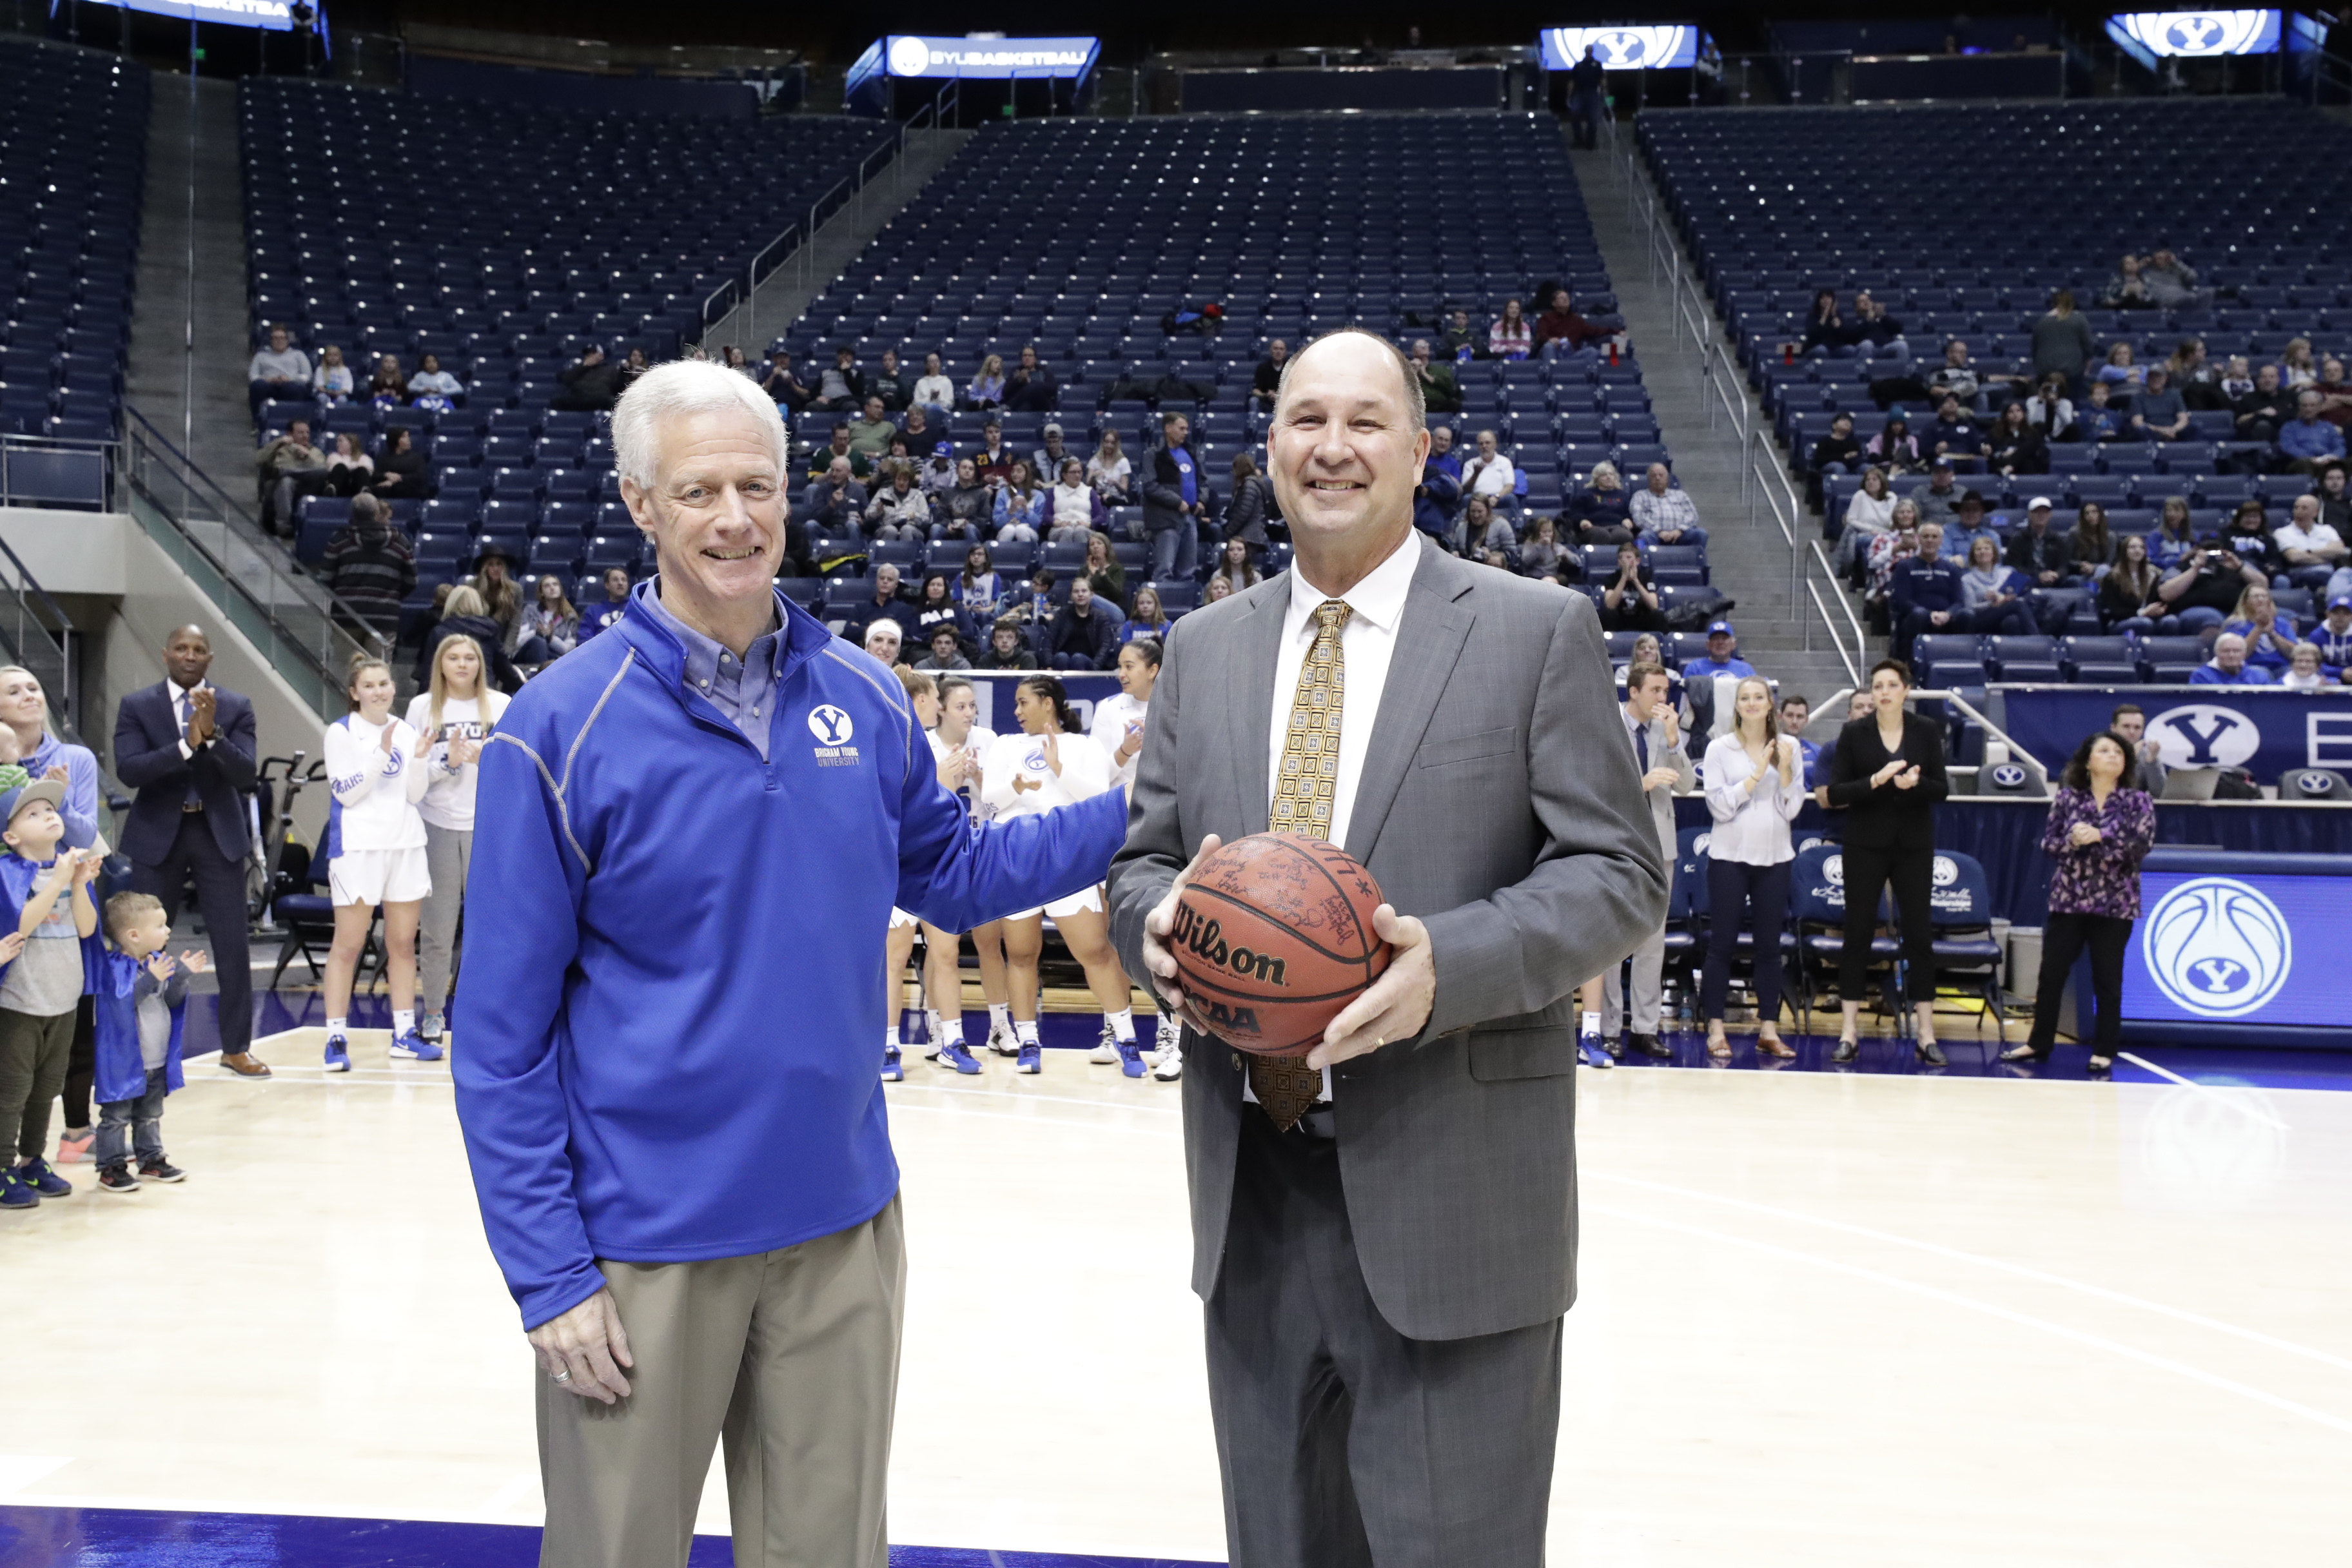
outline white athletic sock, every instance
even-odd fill
[[[327,1033],[331,1036],[346,1035],[348,1017],[335,1016],[326,1019]]]
[[[990,1015],[992,1033],[1009,1033],[1013,1029],[1009,1009],[1009,1004],[988,1004],[988,1010]]]
[[[950,1015],[930,1014],[933,1043],[936,1047],[952,1044],[960,1046],[963,1043],[963,1021],[960,1012]]]
[[[1579,1032],[1580,1036],[1599,1036],[1601,1032],[1601,1020],[1599,1013],[1587,1011],[1580,1015]]]
[[[406,1033],[415,1028],[415,1016],[414,1009],[406,1010],[395,1009],[393,1014],[393,1031],[396,1037]]]
[[[1037,1021],[1017,1021],[1013,1022],[1013,1028],[1019,1042],[1024,1045],[1033,1046],[1040,1044]]]
[[[926,1028],[926,1039],[934,1050],[940,1045],[943,1026],[941,1015],[936,1010],[926,1008],[923,1014]]]
[[[1125,1043],[1132,1043],[1135,1038],[1132,1009],[1123,1009],[1105,1015],[1110,1025],[1116,1040]]]
[[[900,1031],[897,1026],[886,1028],[885,1035],[886,1050],[895,1051],[900,1048]]]

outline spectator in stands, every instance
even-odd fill
[[[2283,385],[2292,393],[2317,384],[2320,376],[2314,359],[2313,346],[2307,337],[2297,336],[2288,340],[2281,353],[2281,376]]]
[[[1633,496],[1630,505],[1630,517],[1645,545],[1706,545],[1707,534],[1699,524],[1696,510],[1687,492],[1673,486],[1671,472],[1664,462],[1653,462],[1647,469],[1645,488]]]
[[[1801,694],[1791,693],[1781,699],[1779,710],[1780,732],[1793,742],[1797,747],[1806,786],[1811,788],[1825,782],[1825,777],[1816,780],[1814,773],[1825,765],[1825,754],[1820,744],[1805,738],[1804,731],[1809,722],[1810,706],[1808,700]]]
[[[2136,353],[2130,341],[2119,339],[2111,344],[2105,360],[2094,374],[2094,383],[2107,385],[2111,395],[2127,397],[2136,392],[2144,381],[2144,372],[2136,361]]]
[[[2305,641],[2295,644],[2288,668],[2276,683],[2289,690],[2314,691],[2325,687],[2342,683],[2340,675],[2332,678],[2324,668],[2320,650],[2314,643]]]
[[[1245,558],[1254,559],[1268,547],[1267,521],[1276,503],[1266,478],[1259,474],[1249,453],[1236,453],[1231,466],[1232,489],[1224,516],[1224,540],[1244,545]]]
[[[1928,482],[1913,488],[1908,498],[1913,503],[1922,523],[1949,524],[1957,521],[1960,500],[1967,492],[1956,483],[1954,467],[1948,459],[1938,458],[1930,466]]]
[[[956,599],[974,625],[993,621],[1005,597],[1004,580],[994,569],[987,546],[975,542],[968,551],[965,564],[953,584]]]
[[[2147,541],[2143,535],[2126,533],[2119,539],[2117,562],[2100,582],[2095,605],[2103,626],[2111,633],[2144,636],[2177,633],[2179,625],[2158,598],[2157,590],[2162,575],[2147,553]]]
[[[824,475],[806,487],[797,511],[800,519],[817,533],[827,536],[844,536],[857,533],[868,500],[866,488],[853,477],[852,463],[847,456],[835,456],[828,464]]]
[[[2147,368],[2145,387],[2135,397],[2126,425],[2131,438],[2165,441],[2183,439],[2189,432],[2190,424],[2189,410],[2180,394],[2170,387],[2168,369],[2160,363]]]
[[[626,353],[617,378],[619,388],[623,392],[653,369],[644,348],[632,345]]]
[[[2322,360],[2319,378],[2310,387],[2322,396],[2321,416],[2342,429],[2352,423],[2352,383],[2347,383],[2344,361],[2331,353]]]
[[[915,625],[915,606],[901,595],[901,575],[897,565],[885,563],[873,568],[871,599],[860,603],[845,618],[841,634],[844,638],[862,647],[866,644],[867,629],[877,620],[895,621],[902,634],[911,633]]]
[[[2160,745],[2155,739],[2145,736],[2145,710],[2136,703],[2126,702],[2117,705],[2111,712],[2109,730],[2124,742],[2131,764],[2125,776],[2125,787],[2140,789],[2154,798],[2161,798],[2168,770],[2160,759]]]
[[[756,382],[760,378],[744,352],[739,345],[728,344],[722,347],[719,363],[726,368]]]
[[[1947,527],[1945,548],[1948,556],[1965,568],[1977,541],[1982,539],[1993,542],[1997,554],[2001,547],[2000,536],[1986,521],[1986,504],[1979,491],[1971,489],[1963,492],[1953,521]]]
[[[958,634],[952,625],[940,624],[933,628],[927,641],[928,652],[912,666],[915,670],[928,672],[971,670],[974,666],[964,655]]]
[[[1929,521],[1917,529],[1917,553],[1895,565],[1890,579],[1891,618],[1896,658],[1908,662],[1913,643],[1921,633],[1964,630],[1969,617],[1959,568],[1943,556],[1944,529]]]
[[[1651,568],[1639,547],[1630,541],[1618,543],[1615,568],[1602,594],[1601,615],[1604,629],[1612,632],[1664,631],[1667,629],[1660,597],[1652,581]]]
[[[2233,410],[2242,399],[2256,388],[2257,383],[2249,367],[2249,360],[2245,354],[2232,354],[2228,358],[2226,370],[2216,384],[2223,400],[2216,406]]]
[[[1086,535],[1087,552],[1083,566],[1083,574],[1088,581],[1097,602],[1123,614],[1129,599],[1124,567],[1118,560],[1108,532],[1095,531]]]
[[[1120,437],[1115,429],[1105,429],[1097,453],[1087,461],[1086,471],[1087,479],[1103,496],[1107,505],[1129,505],[1131,492],[1132,465],[1122,452]]]
[[[772,352],[769,364],[761,381],[762,390],[783,409],[797,413],[810,406],[814,400],[814,394],[793,369],[791,352],[780,346]]]
[[[2147,547],[2151,561],[2161,572],[2171,573],[2199,548],[2189,501],[2184,496],[2174,495],[2164,500],[2160,509],[2157,527],[2148,537]]]
[[[1048,491],[1040,486],[1026,458],[1012,462],[1007,483],[996,491],[991,517],[999,544],[1034,543],[1049,524]]]
[[[2306,387],[2297,395],[2297,416],[2278,430],[2276,444],[2286,471],[2315,474],[2330,459],[2342,459],[2347,454],[2343,431],[2322,416],[2325,396],[2313,387]]]
[[[1170,413],[1161,415],[1163,442],[1150,456],[1149,476],[1143,484],[1144,510],[1143,523],[1152,549],[1152,577],[1158,581],[1195,577],[1200,521],[1206,516],[1206,500],[1194,457],[1189,447],[1190,422],[1182,414]]]
[[[915,382],[911,394],[911,406],[923,408],[929,416],[941,430],[945,430],[956,400],[952,380],[944,374],[940,355],[935,352],[926,353],[923,374]]]
[[[1937,1068],[1948,1064],[1934,1037],[1933,1003],[1936,986],[1932,893],[1936,805],[1948,794],[1940,720],[1906,711],[1911,673],[1906,661],[1881,660],[1870,672],[1871,714],[1847,723],[1836,747],[1827,796],[1830,805],[1846,810],[1843,844],[1846,917],[1837,980],[1843,1020],[1832,1062],[1852,1063],[1858,1054],[1858,1009],[1865,994],[1882,889],[1891,885],[1897,907],[1906,972],[1905,990],[1913,1005],[1916,1055],[1922,1063]],[[1921,561],[1937,562],[1936,549],[1923,541]]]
[[[2316,492],[2320,504],[2320,520],[2336,530],[2340,536],[2352,535],[2352,476],[2348,476],[2345,463],[2329,463],[2321,469]]]
[[[1473,495],[1468,500],[1448,542],[1455,553],[1477,559],[1488,551],[1507,551],[1516,547],[1516,533],[1507,521],[1497,514],[1490,501],[1484,495]]]
[[[2095,445],[2116,439],[2124,430],[2124,415],[2120,408],[2111,405],[2110,383],[2095,379],[2089,386],[2084,403],[2077,409],[2072,441]]]
[[[2256,569],[2265,584],[2284,574],[2286,565],[2277,548],[2262,503],[2252,497],[2238,504],[2221,536],[2221,544],[2234,552],[2242,563]]]
[[[2114,562],[2116,554],[2114,537],[2107,522],[2105,509],[2099,503],[2091,500],[2078,508],[2077,520],[2070,534],[2076,574],[2087,581],[2102,576]]]
[[[2234,686],[2274,684],[2269,671],[2248,661],[2248,645],[2242,636],[2225,631],[2214,640],[2212,658],[2191,671],[2189,683]]]
[[[1892,572],[1897,563],[1918,553],[1918,521],[1916,505],[1907,499],[1898,501],[1894,509],[1891,531],[1872,541],[1864,554],[1864,584],[1866,599],[1883,611],[1890,603]]]
[[[306,476],[322,485],[328,466],[325,455],[311,444],[310,421],[304,418],[290,419],[286,433],[264,445],[257,455],[263,512],[261,521],[265,528],[289,534],[294,531],[296,504]]]
[[[1582,56],[1570,69],[1567,101],[1574,147],[1591,152],[1597,149],[1599,128],[1605,112],[1605,68],[1598,56],[1596,46],[1589,42]]]
[[[514,562],[503,547],[492,542],[483,544],[478,554],[476,574],[464,581],[480,595],[488,615],[501,629],[500,647],[510,653],[518,639],[524,606],[521,590],[513,574]]]
[[[910,646],[929,649],[935,634],[943,627],[956,634],[960,648],[977,647],[979,640],[978,626],[957,597],[949,574],[935,571],[925,574],[918,596]]]
[[[346,497],[354,496],[366,489],[373,479],[373,460],[362,447],[359,437],[351,432],[340,432],[335,435],[333,447],[328,456],[322,493]]]
[[[520,690],[523,678],[509,655],[505,627],[490,616],[486,600],[476,587],[462,583],[451,590],[440,618],[426,631],[414,672],[415,686],[429,689],[434,663],[440,645],[451,637],[470,637],[482,649],[489,661],[490,677],[499,689],[509,694]]]
[[[1034,670],[1039,668],[1037,658],[1029,647],[1024,629],[1017,620],[998,619],[992,627],[989,647],[978,662],[977,668],[987,669]]]
[[[928,539],[931,515],[928,498],[914,483],[910,468],[898,465],[891,469],[887,485],[870,498],[863,513],[868,536],[877,542],[915,542]]]
[[[1727,1060],[1732,1053],[1723,1026],[1732,964],[1742,928],[1751,934],[1760,1057],[1790,1058],[1797,1054],[1778,1037],[1780,990],[1780,932],[1788,910],[1790,868],[1795,854],[1789,825],[1810,800],[1800,775],[1801,752],[1792,739],[1780,734],[1769,684],[1751,672],[1737,683],[1732,727],[1707,747],[1701,770],[1712,824],[1708,851],[1710,918],[1700,1005],[1709,1057]]]
[[[1161,605],[1158,588],[1147,584],[1138,588],[1133,605],[1118,629],[1117,643],[1121,647],[1139,638],[1151,639],[1157,645],[1164,645],[1171,624]]]
[[[389,432],[375,462],[372,488],[380,499],[391,500],[422,500],[430,499],[438,491],[426,456],[415,447],[413,430],[405,426],[397,426]]]
[[[1500,316],[1489,330],[1486,345],[1489,357],[1509,360],[1524,360],[1532,353],[1534,342],[1531,325],[1525,316],[1521,301],[1516,297],[1507,300]]]
[[[1017,412],[1048,412],[1058,405],[1058,384],[1049,368],[1043,364],[1034,345],[1024,345],[1020,352],[1017,364],[1006,378],[1003,401],[1008,409]]]
[[[1807,498],[1809,505],[1817,509],[1824,505],[1823,480],[1829,473],[1847,473],[1863,463],[1864,447],[1855,435],[1852,416],[1842,409],[1833,415],[1828,433],[1814,444],[1811,456]]]
[[[870,395],[865,399],[863,416],[849,424],[850,449],[866,454],[869,463],[888,452],[890,443],[899,433],[897,426],[889,418],[879,396]]]
[[[1685,662],[1681,672],[1685,679],[1709,680],[1720,677],[1751,677],[1757,673],[1751,665],[1738,656],[1736,631],[1728,620],[1719,619],[1710,623],[1706,629],[1706,655]]]
[[[1456,306],[1450,312],[1447,325],[1443,334],[1442,346],[1444,356],[1458,363],[1471,359],[1486,357],[1484,342],[1471,325],[1467,310]]]
[[[2007,562],[2033,586],[2051,589],[2066,585],[2076,573],[2072,541],[2067,534],[2052,532],[2050,525],[2054,511],[2050,498],[2037,495],[2027,500],[2025,527],[2015,531],[2008,542]]]
[[[856,364],[854,348],[846,343],[835,346],[833,364],[821,372],[812,407],[819,410],[835,413],[855,413],[866,405],[866,388],[864,374]]]
[[[2274,679],[2286,669],[2301,637],[2295,617],[2277,608],[2272,590],[2267,585],[2247,585],[2231,619],[2224,624],[2223,632],[2243,639],[2246,662],[2265,671]]]
[[[1059,463],[1057,481],[1047,494],[1045,538],[1049,543],[1080,542],[1093,536],[1104,522],[1104,507],[1099,494],[1085,480],[1083,462],[1073,455]]]
[[[620,367],[610,362],[601,345],[591,343],[585,348],[580,359],[558,375],[562,390],[552,401],[552,406],[562,410],[600,412],[613,409],[621,390]]]
[[[849,440],[849,427],[846,422],[835,422],[832,427],[828,445],[812,453],[806,479],[812,483],[827,478],[833,462],[836,458],[848,463],[853,476],[862,480],[867,476],[869,466],[866,455],[851,447]]]
[[[1956,337],[1945,342],[1943,363],[1927,377],[1927,384],[1939,401],[1947,397],[1957,399],[1960,405],[1973,406],[1983,386],[1977,367],[1972,363],[1966,341]]]
[[[2028,1042],[2000,1053],[2002,1062],[2046,1061],[2053,1053],[2062,997],[2078,958],[2088,948],[2096,1012],[2090,1070],[2094,1077],[2106,1074],[2120,1048],[2121,999],[2126,957],[2133,927],[2140,912],[2139,865],[2156,839],[2157,815],[2151,795],[2135,784],[2133,760],[2124,737],[2104,731],[2083,741],[2064,771],[2041,838],[2041,848],[2057,863],[2051,881],[2034,1018]]]
[[[1245,541],[1234,536],[1227,540],[1212,577],[1224,577],[1232,591],[1240,591],[1255,585],[1263,580],[1263,574],[1254,562],[1254,553]]]
[[[2040,631],[2022,597],[2030,584],[2021,574],[2001,563],[1998,540],[1989,532],[1976,535],[1970,543],[1968,568],[1962,574],[1963,603],[1969,613],[1969,629],[1983,633],[2031,636]]]
[[[407,391],[412,400],[419,406],[438,406],[428,402],[432,397],[446,400],[446,406],[455,406],[463,402],[467,390],[457,376],[442,369],[437,355],[428,352],[421,356],[419,369],[408,379]]]
[[[2114,310],[2141,310],[2157,308],[2143,276],[2143,264],[2138,257],[2126,253],[2121,258],[2116,268],[2103,289],[2098,301],[2101,308]]]
[[[1072,580],[1069,600],[1054,616],[1047,628],[1042,650],[1044,667],[1066,670],[1108,669],[1113,667],[1118,644],[1118,614],[1095,600],[1090,583],[1082,575]]]
[[[973,460],[982,480],[992,488],[1000,489],[1010,481],[1015,459],[1010,448],[1003,444],[1001,421],[992,418],[984,423],[981,446]]]
[[[332,405],[349,402],[356,390],[354,378],[340,347],[330,344],[321,348],[320,361],[312,375],[312,392],[322,405]]]
[[[255,421],[259,422],[262,404],[271,398],[298,398],[311,391],[312,371],[309,358],[292,345],[287,327],[274,323],[268,332],[268,346],[253,354],[248,366],[249,413]]]
[[[2221,536],[2208,536],[2196,552],[2185,560],[2180,570],[2158,583],[2157,599],[2169,616],[2177,617],[2182,633],[2194,635],[2219,626],[2233,612],[2247,585],[2267,585],[2268,578],[2259,566],[2246,564],[2231,549],[2226,548]]]
[[[1559,542],[1557,520],[1550,517],[1539,517],[1534,521],[1532,536],[1520,546],[1519,572],[1526,576],[1565,583],[1580,578],[1580,563],[1565,551]]]
[[[1254,407],[1262,412],[1270,412],[1276,398],[1282,370],[1288,358],[1288,346],[1286,340],[1276,338],[1269,342],[1266,354],[1255,368],[1250,394]]]
[[[518,665],[537,669],[571,652],[580,641],[580,615],[568,600],[559,575],[551,573],[538,578],[531,603],[522,615],[514,658]]]
[[[2052,375],[2063,375],[2066,391],[2080,393],[2085,369],[2096,353],[2095,337],[2087,321],[2077,312],[2075,298],[2070,289],[2054,291],[2049,311],[2035,320],[2031,333],[2031,366],[2035,382],[2045,384]]]
[[[1983,455],[1989,472],[2007,476],[2047,474],[2051,466],[2045,434],[2033,424],[2029,401],[2012,401],[2004,405],[1996,419]]]
[[[2352,594],[2329,596],[2324,618],[2311,634],[2311,640],[2320,648],[2324,665],[2345,671],[2347,683],[2352,683]]]
[[[2221,372],[2210,362],[2203,339],[2192,336],[2181,340],[2165,364],[2168,384],[2183,400],[2186,406],[2194,411],[2220,411],[2230,407],[2230,398],[2221,387]]]
[[[1910,433],[1907,419],[1898,411],[1889,416],[1880,431],[1865,447],[1864,455],[1867,460],[1883,468],[1893,477],[1919,471],[1922,465],[1917,441]]]
[[[2041,434],[2045,442],[2079,440],[2080,437],[2075,428],[2075,406],[2069,395],[2068,378],[2061,374],[2054,374],[2043,381],[2024,405],[2028,422]]]
[[[2159,309],[2175,310],[2204,302],[2209,293],[2198,287],[2198,274],[2167,247],[2159,247],[2140,263],[2139,278],[2147,298]]]
[[[1565,288],[1553,290],[1548,308],[1538,319],[1535,325],[1535,341],[1538,350],[1548,354],[1580,350],[1589,342],[1605,342],[1614,334],[1611,329],[1596,325],[1572,308],[1570,292]],[[1563,345],[1555,351],[1553,344]]]
[[[601,576],[601,585],[607,597],[603,604],[587,606],[580,616],[578,640],[584,641],[607,629],[625,615],[631,586],[628,572],[623,567],[614,566],[606,568]]]
[[[2294,498],[2290,523],[2275,531],[2273,540],[2293,586],[2324,591],[2336,572],[2352,559],[2352,549],[2347,549],[2337,530],[2321,520],[2322,506],[2319,495],[2305,494]]]
[[[911,400],[909,385],[900,368],[899,356],[895,349],[885,349],[881,355],[877,371],[865,382],[864,391],[867,398],[879,397],[886,411],[899,412],[908,410]]]
[[[1870,367],[1874,371],[1884,368],[1889,374],[1879,381],[1906,374],[1910,363],[1910,349],[1903,335],[1904,324],[1866,289],[1857,289],[1854,300],[1854,317],[1850,328],[1859,357],[1885,363]]]
[[[1823,289],[1816,290],[1801,339],[1781,342],[1778,348],[1784,362],[1796,356],[1832,355],[1856,341],[1856,331],[1844,321],[1834,289]]]
[[[389,643],[397,634],[403,603],[418,580],[415,552],[405,533],[389,523],[384,505],[373,495],[362,493],[351,498],[348,522],[331,539],[319,568],[320,580],[373,631]]]
[[[1937,418],[1921,434],[1920,444],[1934,466],[1948,460],[1956,469],[1963,468],[1975,472],[1983,448],[1983,437],[1973,421],[1963,412],[1959,398],[1948,393],[1939,403]]]
[[[966,389],[965,406],[972,409],[986,410],[999,406],[1004,400],[1006,380],[1002,355],[991,353],[984,358],[977,373]]]
[[[1451,363],[1433,362],[1429,339],[1420,338],[1412,341],[1409,360],[1422,390],[1426,409],[1431,412],[1459,412],[1460,397],[1454,371]]]
[[[964,458],[956,460],[954,486],[933,510],[943,534],[975,542],[994,532],[993,509],[995,492],[981,479],[973,458]]]
[[[2298,400],[2284,388],[2278,365],[2264,363],[2256,372],[2253,390],[2237,400],[2233,407],[2236,438],[2248,441],[2276,442],[2282,430],[2294,420]]]
[[[930,454],[919,469],[916,482],[931,501],[935,522],[942,521],[940,509],[958,483],[958,466],[950,441],[940,440],[930,447]],[[919,410],[910,411],[910,421]]]
[[[1636,531],[1632,520],[1631,499],[1613,463],[1604,460],[1594,464],[1585,486],[1569,500],[1576,544],[1584,545],[1631,542]]]
[[[365,393],[373,407],[383,409],[404,406],[406,402],[406,376],[397,354],[386,353],[378,356],[373,376]]]
[[[1509,457],[1499,451],[1496,432],[1491,428],[1477,432],[1475,452],[1463,466],[1463,483],[1465,496],[1475,497],[1482,496],[1495,501],[1513,495],[1516,485],[1516,471]]]
[[[1874,464],[1864,470],[1861,489],[1848,499],[1841,515],[1832,521],[1835,543],[1834,565],[1840,575],[1849,575],[1861,552],[1865,551],[1871,540],[1891,530],[1895,500],[1889,489],[1886,471]]]

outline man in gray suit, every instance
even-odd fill
[[[1590,602],[1580,595],[1447,556],[1412,531],[1412,497],[1429,446],[1419,384],[1393,346],[1352,329],[1322,338],[1287,362],[1269,437],[1269,472],[1297,551],[1294,570],[1182,618],[1168,645],[1109,898],[1119,952],[1186,1016],[1185,1130],[1197,1292],[1204,1299],[1210,1385],[1234,1568],[1536,1568],[1541,1559],[1560,1396],[1561,1317],[1574,1298],[1573,989],[1629,952],[1663,919],[1668,884]],[[1373,925],[1396,951],[1390,970],[1337,1018],[1303,1063],[1248,1058],[1214,1038],[1175,982],[1168,943],[1174,903],[1199,851],[1273,826],[1329,837],[1369,866],[1387,899]]]
[[[1670,696],[1670,675],[1661,665],[1637,662],[1627,669],[1624,721],[1642,776],[1644,799],[1656,829],[1663,857],[1671,868],[1678,848],[1674,796],[1694,786],[1696,775]],[[1619,966],[1613,964],[1605,972],[1600,1027],[1603,1053],[1612,1049],[1622,1026],[1628,1029],[1630,1047],[1654,1058],[1666,1058],[1673,1053],[1660,1041],[1665,937],[1664,918],[1632,953],[1631,1007],[1629,1016]]]

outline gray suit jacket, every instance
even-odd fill
[[[1673,865],[1679,844],[1674,801],[1675,794],[1691,790],[1696,780],[1696,773],[1687,754],[1688,730],[1681,730],[1676,744],[1667,744],[1664,719],[1654,719],[1647,725],[1650,759],[1653,766],[1673,766],[1679,775],[1673,785],[1644,791],[1643,799],[1658,832],[1662,853],[1669,868]],[[1632,742],[1630,730],[1627,733],[1629,749]]]
[[[1427,924],[1437,973],[1433,1011],[1423,1034],[1335,1068],[1334,1113],[1349,1215],[1364,1278],[1384,1319],[1412,1338],[1455,1340],[1556,1319],[1574,1300],[1573,989],[1626,954],[1664,921],[1669,883],[1654,818],[1643,802],[1592,605],[1583,595],[1453,558],[1415,535],[1420,552],[1343,847],[1370,868],[1389,902]],[[1128,839],[1109,875],[1112,931],[1123,961],[1140,976],[1143,922],[1207,833],[1230,839],[1267,830],[1274,668],[1291,581],[1286,574],[1181,618],[1169,642],[1139,765]],[[1244,1114],[1242,1058],[1223,1042],[1191,1037],[1183,1089],[1196,1292],[1213,1294],[1223,1258]]]

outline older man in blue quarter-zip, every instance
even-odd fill
[[[485,1226],[540,1362],[538,1415],[546,1507],[541,1563],[570,1568],[682,1568],[713,1443],[724,1436],[736,1561],[885,1568],[884,1490],[903,1312],[903,1232],[879,1074],[886,934],[893,904],[946,930],[966,930],[1101,882],[1126,826],[1118,790],[1049,816],[979,827],[939,778],[929,744],[893,674],[773,590],[786,522],[784,428],[755,384],[712,363],[677,363],[652,370],[625,393],[612,422],[624,499],[657,551],[659,578],[636,589],[618,623],[532,681],[508,709],[481,763],[456,1089]]]

